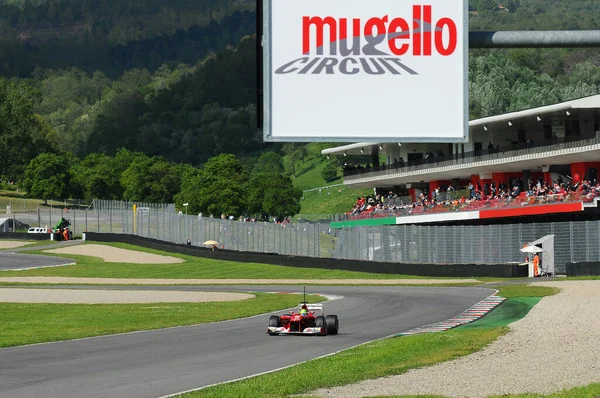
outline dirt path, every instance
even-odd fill
[[[54,289],[16,288],[0,288],[0,302],[21,303],[58,303],[81,304],[112,304],[135,303],[165,303],[188,302],[218,302],[243,300],[255,297],[253,294],[239,293],[207,292],[185,292],[163,291],[123,291]]]

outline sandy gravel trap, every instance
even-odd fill
[[[102,258],[105,262],[116,263],[153,264],[173,264],[186,262],[180,258],[169,256],[159,255],[132,250],[112,247],[111,246],[95,244],[86,244],[84,245],[71,246],[57,249],[47,250],[44,252],[56,254],[66,254],[81,255]]]
[[[29,245],[34,243],[37,241],[10,241],[0,240],[0,249],[8,249],[17,248]]]
[[[217,302],[243,300],[256,297],[252,294],[240,293],[210,292],[184,292],[162,291],[124,291],[57,289],[0,288],[0,302],[21,303],[54,303],[77,304],[112,304],[135,303],[165,303],[188,302]]]
[[[429,367],[410,371],[401,375],[366,381],[338,388],[324,389],[308,394],[312,396],[348,398],[393,395],[439,395],[451,397],[463,397],[482,398],[492,395],[531,393],[547,394],[571,388],[600,382],[600,318],[597,313],[600,306],[600,281],[566,281],[542,283],[542,285],[562,288],[562,292],[556,295],[543,298],[526,317],[510,325],[511,331],[481,351],[468,356]]]

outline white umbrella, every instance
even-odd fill
[[[536,246],[528,246],[521,249],[520,250],[521,252],[526,253],[539,253],[544,251],[544,250]]]

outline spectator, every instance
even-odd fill
[[[446,200],[449,201],[452,199],[452,195],[454,191],[454,187],[450,184],[447,189],[447,191]]]
[[[532,136],[529,136],[526,142],[527,147],[529,148],[533,147],[533,141],[531,137]]]

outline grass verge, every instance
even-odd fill
[[[22,271],[4,271],[0,273],[0,277],[29,276],[78,277],[95,278],[123,278],[198,279],[231,279],[233,283],[238,279],[310,279],[317,284],[319,280],[328,279],[361,279],[384,280],[411,279],[455,279],[453,278],[433,278],[405,275],[380,274],[338,270],[331,270],[312,268],[300,268],[254,263],[242,263],[209,259],[182,255],[142,248],[126,244],[114,243],[109,246],[186,259],[185,263],[171,264],[150,264],[108,263],[99,258],[86,256],[70,255],[54,256],[65,257],[75,260],[78,264],[71,266],[44,268]],[[55,255],[43,251],[35,250],[26,252],[32,254]]]
[[[502,297],[509,298],[539,297],[551,296],[556,294],[560,292],[559,288],[540,286],[533,285],[531,286],[523,284],[524,285],[505,285],[494,287],[499,291],[498,295]]]
[[[493,314],[506,304],[503,304],[491,314],[472,324],[474,326],[487,318],[488,322],[480,327],[462,327],[444,332],[391,338],[377,341],[350,349],[336,355],[314,360],[273,373],[233,383],[224,384],[182,395],[186,398],[234,396],[269,397],[283,397],[296,394],[305,394],[318,389],[345,385],[369,379],[401,374],[408,370],[431,365],[470,354],[480,350],[508,331],[507,325],[525,315],[541,297],[556,294],[558,289],[537,286],[531,287],[524,285],[498,286],[499,294],[504,297],[513,296],[506,302],[514,301],[510,308],[492,318]],[[296,382],[303,379],[302,383]]]
[[[295,294],[279,294],[255,293],[255,298],[251,299],[227,302],[189,303],[116,304],[112,305],[58,304],[38,304],[0,303],[0,347],[6,347],[120,333],[206,323],[246,317],[294,307],[302,300],[302,296]],[[309,302],[322,302],[324,298],[314,295],[306,295]]]
[[[294,216],[294,219],[316,220],[321,219],[330,219],[331,215],[342,214],[351,211],[354,204],[359,196],[373,195],[373,189],[351,189],[344,186],[338,186],[336,187],[324,188],[320,190],[304,192],[301,201],[301,213]]]

